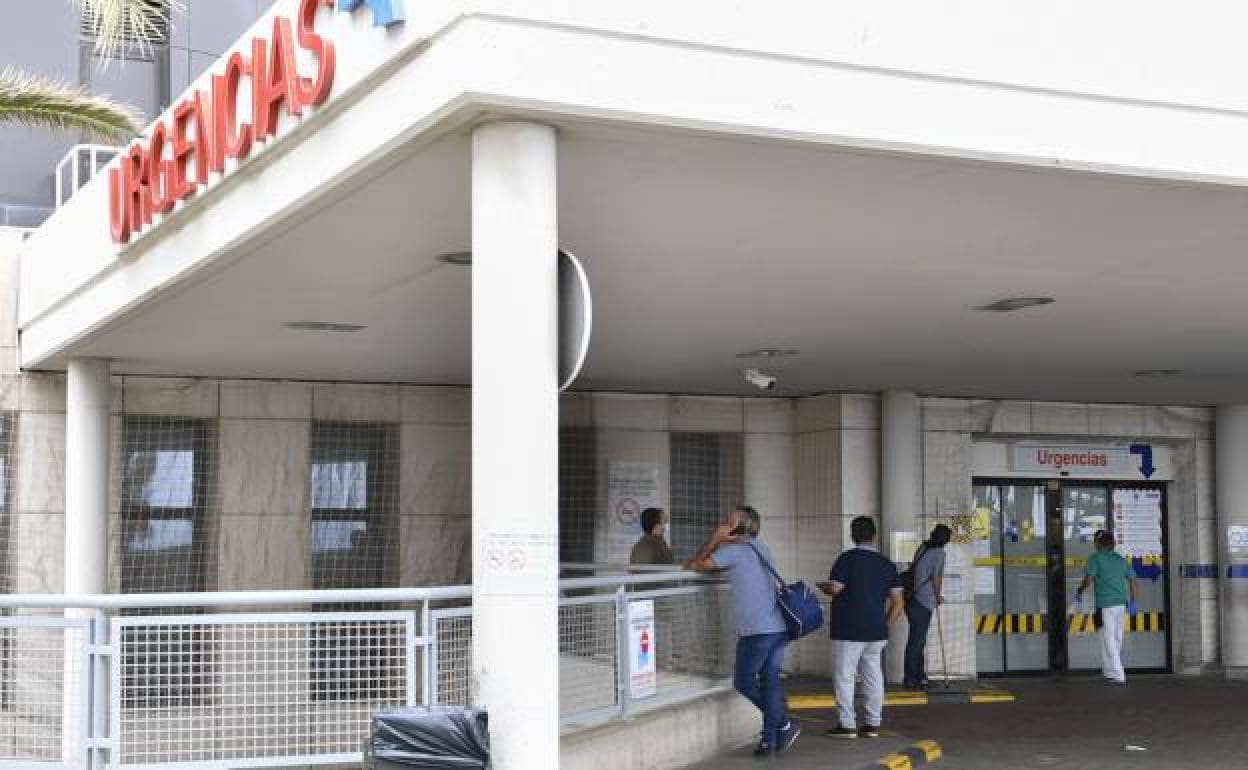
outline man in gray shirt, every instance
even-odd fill
[[[906,615],[910,626],[905,652],[903,686],[909,689],[919,689],[927,686],[928,681],[925,669],[925,647],[933,612],[943,603],[942,587],[946,555],[944,549],[951,537],[951,529],[942,523],[932,529],[929,540],[922,544],[917,552],[911,567],[914,589],[906,598]]]
[[[795,723],[787,717],[780,677],[785,649],[789,640],[784,622],[777,605],[777,582],[763,560],[774,565],[769,548],[757,539],[761,526],[761,516],[751,506],[740,506],[729,514],[685,568],[702,572],[722,572],[728,578],[734,619],[738,638],[734,674],[734,687],[762,713],[763,722],[760,742],[755,751],[756,756],[772,755],[787,750],[801,732]]]

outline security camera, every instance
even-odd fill
[[[749,368],[744,370],[743,374],[745,381],[761,390],[773,390],[777,383],[777,377],[766,373],[757,368]]]

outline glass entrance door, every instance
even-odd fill
[[[1100,668],[1099,644],[1093,619],[1094,601],[1089,591],[1079,612],[1070,600],[1085,573],[1086,558],[1094,551],[1093,534],[1104,528],[1116,534],[1119,552],[1130,560],[1136,575],[1140,612],[1128,621],[1123,662],[1129,670],[1166,670],[1170,664],[1166,617],[1168,589],[1165,567],[1165,486],[1145,483],[1021,480],[990,481],[978,479],[973,486],[977,669],[981,675],[1055,671],[1092,671]]]

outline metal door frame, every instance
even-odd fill
[[[1108,492],[1107,526],[1112,531],[1112,504],[1114,489],[1156,489],[1161,491],[1161,523],[1163,558],[1163,598],[1165,621],[1165,665],[1161,667],[1132,668],[1127,671],[1135,674],[1170,673],[1173,669],[1172,603],[1170,574],[1169,505],[1168,482],[1146,480],[1053,478],[1033,477],[977,476],[972,478],[972,487],[981,486],[998,487],[998,499],[1003,500],[1002,487],[1040,487],[1045,490],[1046,540],[1045,550],[1048,561],[1046,568],[1049,592],[1048,632],[1049,640],[1049,669],[1010,671],[1006,634],[1001,634],[1002,672],[976,673],[983,678],[1002,677],[1050,676],[1054,674],[1093,674],[1097,669],[1069,669],[1068,664],[1068,634],[1065,621],[1067,610],[1064,530],[1062,526],[1053,526],[1054,517],[1062,524],[1063,490],[1068,487],[1102,487]],[[998,609],[1003,618],[1005,614],[1005,565],[1003,560],[1000,568]],[[1004,526],[999,526],[994,534],[1000,554],[1004,554]]]

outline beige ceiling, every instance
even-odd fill
[[[782,394],[900,388],[935,394],[1204,404],[1248,400],[1248,275],[1243,244],[1248,243],[1248,191],[938,159],[568,123],[562,130],[560,152],[561,242],[585,263],[595,292],[595,338],[579,388],[744,394],[739,351],[771,346],[799,348],[801,355],[777,365]],[[372,178],[220,271],[157,301],[89,338],[73,352],[117,358],[116,371],[133,373],[464,384],[469,378],[469,270],[434,262],[435,254],[465,249],[469,241],[468,139],[458,134],[393,160]],[[1006,315],[973,312],[974,306],[1015,295],[1053,295],[1056,304]],[[354,334],[291,331],[281,325],[294,319],[357,323],[369,328]],[[1131,375],[1140,369],[1182,369],[1180,377],[1148,380]]]

